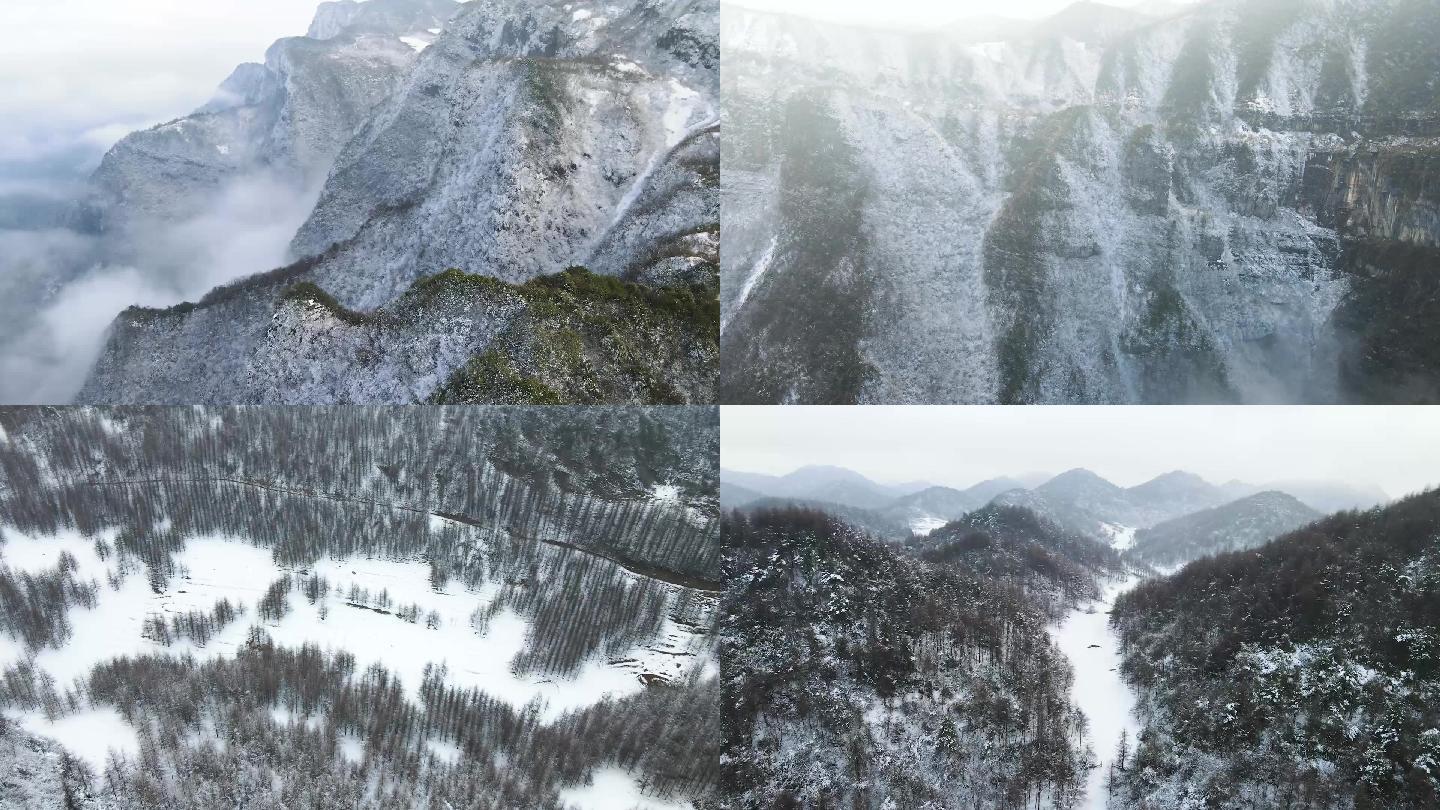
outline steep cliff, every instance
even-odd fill
[[[1164,18],[1112,14],[1097,4],[1080,4],[1041,24],[999,34],[952,29],[921,33],[869,31],[735,9],[725,15],[725,246],[722,271],[725,364],[721,389],[727,401],[900,402],[1309,402],[1434,399],[1439,375],[1431,336],[1436,228],[1433,157],[1440,128],[1438,21],[1431,5],[1413,0],[1216,0]]]

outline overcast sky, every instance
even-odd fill
[[[1034,19],[1050,15],[1072,4],[1077,0],[721,0],[725,3],[842,22],[907,27],[930,24],[941,24],[968,17],[985,16]],[[1105,0],[1108,5],[1133,6],[1149,0]]]
[[[261,61],[268,46],[279,37],[304,34],[320,0],[0,0],[0,28],[6,40],[0,53],[0,162],[38,159],[82,141],[107,146],[125,133],[184,115],[207,100],[217,85],[242,61]]]
[[[848,467],[886,484],[920,480],[960,488],[988,478],[1041,471],[1052,473],[1083,466],[1122,486],[1131,486],[1168,471],[1185,469],[1218,484],[1235,479],[1257,484],[1283,480],[1331,480],[1377,485],[1394,497],[1440,482],[1440,407],[1203,407],[1199,406],[1049,407],[757,407],[727,406],[722,409],[722,464],[726,469],[782,475],[809,463]]]

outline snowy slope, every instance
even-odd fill
[[[1164,567],[1179,565],[1204,556],[1253,548],[1319,518],[1321,514],[1290,495],[1281,492],[1267,491],[1221,506],[1203,510],[1146,528],[1135,534],[1129,557],[1147,564]]]

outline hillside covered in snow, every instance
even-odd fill
[[[307,34],[276,41],[262,63],[240,65],[208,103],[187,117],[129,135],[110,149],[69,218],[70,233],[85,249],[14,291],[27,303],[0,336],[12,354],[45,356],[62,337],[80,331],[61,369],[23,367],[48,387],[89,404],[284,404],[468,402],[494,404],[702,404],[714,402],[718,365],[719,135],[719,12],[715,0],[345,0],[323,3]],[[71,325],[82,297],[95,324]],[[132,303],[103,331],[105,319]]]
[[[871,30],[728,6],[723,16],[723,119],[722,397],[729,403],[917,403],[1427,402],[1440,400],[1434,268],[1439,262],[1440,19],[1431,0],[1211,0],[1150,15],[1083,1],[1035,25],[953,25],[921,31]]]
[[[1256,547],[1322,517],[1321,513],[1283,492],[1267,491],[1217,507],[1185,515],[1136,532],[1134,544],[1127,552],[1128,557],[1152,566],[1169,567],[1214,554]]]
[[[1048,606],[1014,585],[968,567],[964,560],[926,562],[818,511],[787,507],[725,517],[723,529],[731,587],[722,611],[723,794],[738,807],[852,807],[879,808],[1070,807],[1082,795],[1090,754],[1085,739],[1085,718],[1070,702],[1072,671],[1047,634]]]
[[[1440,494],[1432,490],[1372,510],[1336,513],[1259,547],[1193,562],[1172,576],[1142,584],[1116,602],[1112,621],[1124,644],[1123,674],[1139,693],[1140,734],[1129,758],[1113,771],[1111,808],[1172,808],[1211,806],[1258,809],[1285,806],[1310,810],[1433,807],[1440,799],[1440,644]]]
[[[462,807],[608,808],[615,799],[650,808],[708,807],[718,783],[717,666],[715,628],[721,591],[717,498],[718,415],[714,409],[199,409],[178,410],[7,410],[0,414],[0,767],[0,805],[49,808],[203,807]]]

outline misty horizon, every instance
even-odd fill
[[[1252,484],[1339,482],[1353,487],[1378,489],[1391,499],[1440,484],[1432,459],[1440,457],[1440,417],[1421,408],[1352,409],[1320,406],[1268,407],[1144,406],[1119,409],[1072,406],[1016,409],[966,406],[832,408],[796,406],[779,409],[727,406],[723,410],[722,470],[780,476],[806,466],[840,466],[887,485],[919,481],[960,489],[994,478],[1052,476],[1074,469],[1088,469],[1120,487],[1132,487],[1173,471],[1189,472],[1216,486],[1235,481]]]
[[[1048,19],[1074,6],[1103,6],[1161,16],[1184,6],[1197,5],[1209,0],[1039,0],[972,0],[958,4],[935,0],[905,0],[880,6],[867,2],[827,2],[823,0],[722,0],[721,6],[742,8],[756,12],[781,14],[835,24],[883,30],[922,30],[936,26],[951,26],[970,20],[997,22],[1031,23]]]
[[[1074,472],[1089,472],[1122,489],[1132,489],[1177,474],[1196,476],[1208,484],[1222,487],[1234,484],[1240,484],[1262,488],[1291,484],[1338,484],[1350,487],[1365,487],[1385,496],[1387,500],[1413,493],[1409,492],[1394,494],[1377,484],[1328,478],[1299,478],[1251,480],[1238,476],[1220,480],[1181,468],[1170,470],[1128,484],[1082,464],[1055,471],[1032,470],[1016,472],[999,472],[990,476],[973,480],[947,481],[926,479],[898,480],[873,476],[860,469],[835,464],[804,464],[782,472],[742,469],[731,466],[722,466],[722,473],[765,476],[783,478],[806,470],[839,470],[857,474],[882,487],[897,488],[912,488],[919,485],[964,490],[995,481],[1013,481],[1025,489],[1035,489],[1056,478]],[[1432,488],[1438,484],[1430,484],[1420,490]]]

